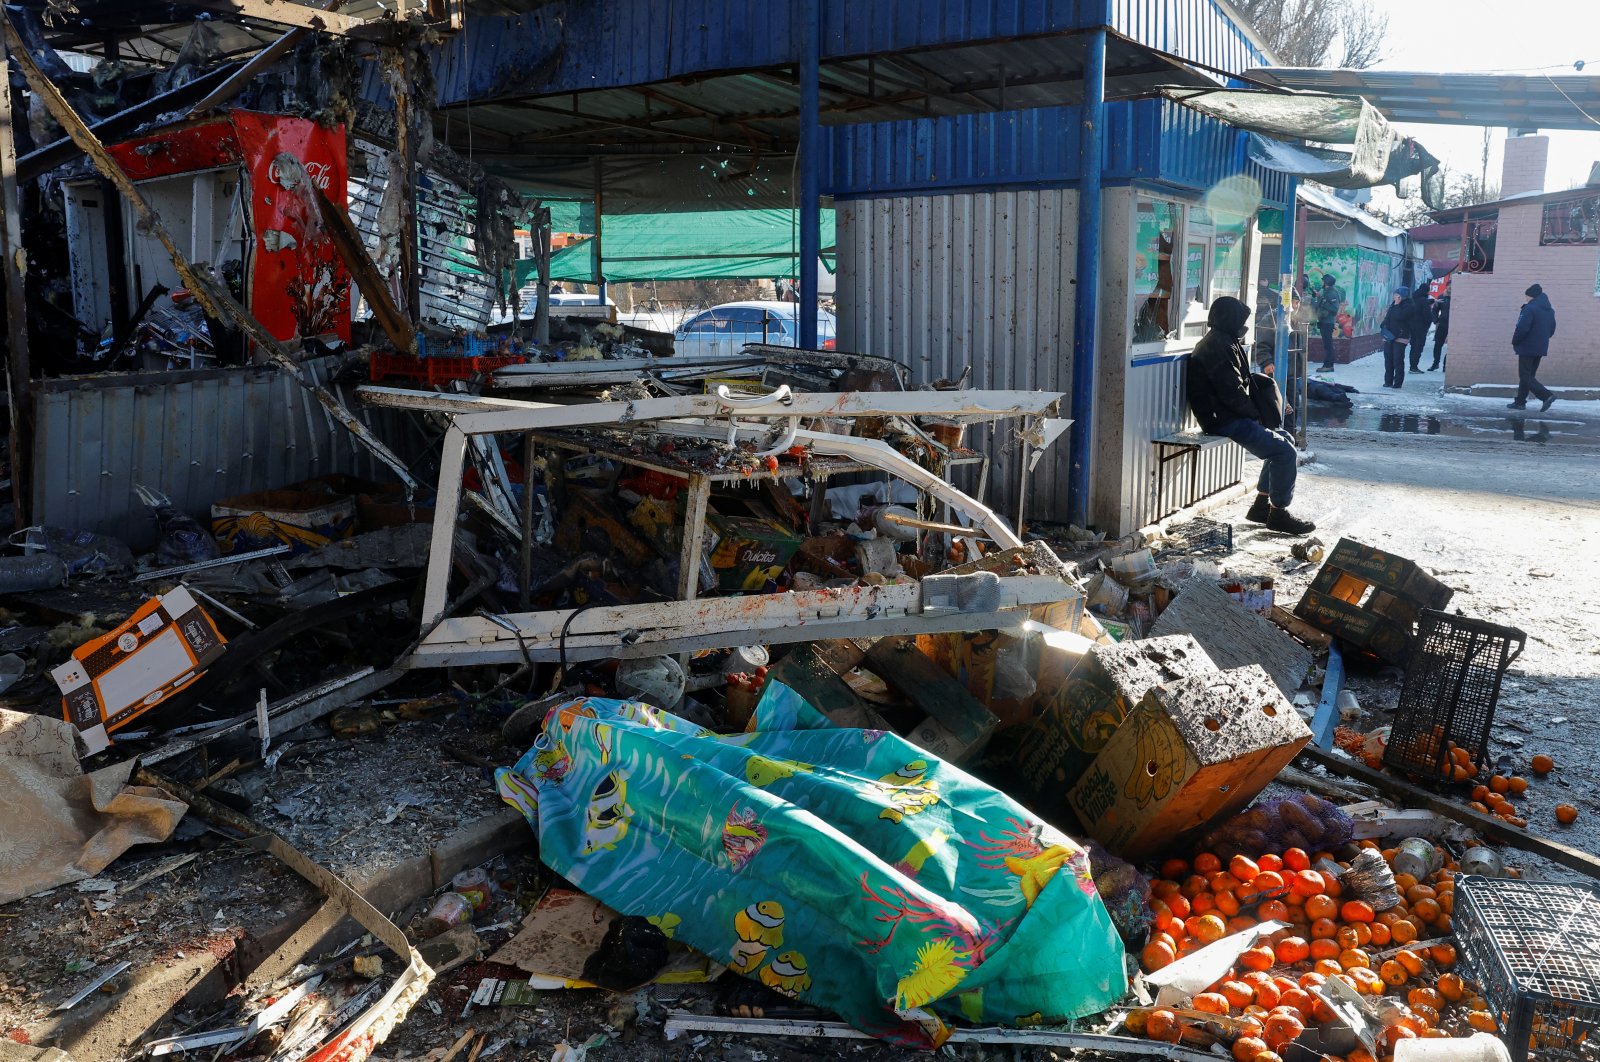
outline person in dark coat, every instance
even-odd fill
[[[1345,294],[1332,274],[1324,273],[1321,279],[1321,288],[1313,294],[1313,301],[1318,327],[1322,337],[1324,349],[1324,360],[1317,373],[1330,373],[1334,371],[1335,350],[1333,337],[1338,333],[1337,318],[1345,298]]]
[[[1552,305],[1539,284],[1535,283],[1525,290],[1526,301],[1520,312],[1511,343],[1519,362],[1519,384],[1515,400],[1507,406],[1512,409],[1524,409],[1530,393],[1541,400],[1541,411],[1548,411],[1557,397],[1535,378],[1542,359],[1548,355],[1549,343],[1556,332],[1556,318]]]
[[[1439,299],[1435,301],[1433,311],[1434,330],[1432,363],[1427,371],[1438,371],[1443,363],[1445,345],[1448,337],[1451,296],[1447,287]]]
[[[1410,336],[1410,372],[1419,374],[1424,371],[1419,366],[1432,321],[1433,302],[1428,293],[1428,285],[1424,283],[1418,285],[1411,295]]]
[[[1256,499],[1245,516],[1248,521],[1265,524],[1269,530],[1296,535],[1308,534],[1316,528],[1312,522],[1295,517],[1290,513],[1297,473],[1297,451],[1292,437],[1286,431],[1269,429],[1262,422],[1262,410],[1252,396],[1250,357],[1245,342],[1252,310],[1238,298],[1223,296],[1213,302],[1208,313],[1208,330],[1188,359],[1186,389],[1189,405],[1205,434],[1229,437],[1263,462]]]
[[[1380,324],[1380,331],[1384,341],[1383,353],[1384,361],[1384,388],[1400,389],[1403,385],[1405,370],[1405,350],[1410,333],[1412,306],[1407,288],[1399,287],[1394,290],[1391,301]]]

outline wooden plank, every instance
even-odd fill
[[[699,596],[700,563],[703,555],[709,501],[710,481],[706,476],[696,474],[689,477],[687,502],[684,522],[677,597],[681,601],[692,601]]]
[[[415,328],[394,300],[376,265],[367,252],[360,236],[345,210],[334,204],[315,182],[308,182],[317,201],[325,232],[344,261],[379,325],[400,353],[415,354],[416,336]]]
[[[1275,604],[1270,619],[1281,628],[1315,650],[1326,650],[1332,643],[1333,639],[1330,634],[1312,626],[1290,612]]]
[[[1148,632],[1151,637],[1188,633],[1197,640],[1218,667],[1226,670],[1254,663],[1260,664],[1284,693],[1291,698],[1300,687],[1312,663],[1313,654],[1264,617],[1248,609],[1222,591],[1218,585],[1208,579],[1192,577]]]
[[[0,265],[4,275],[7,339],[6,377],[9,418],[9,448],[15,521],[18,530],[28,525],[33,415],[31,389],[31,359],[29,350],[25,252],[23,247],[20,216],[20,200],[14,134],[16,96],[8,83],[0,86],[0,195],[3,199],[3,217],[0,221]],[[0,45],[0,65],[4,62],[8,48],[16,48],[16,44]]]
[[[1486,838],[1508,844],[1600,880],[1600,858],[1557,841],[1527,832],[1496,818],[1476,812],[1460,804],[1389,774],[1371,769],[1360,763],[1314,746],[1307,746],[1301,753],[1302,757],[1343,776],[1362,782],[1390,795],[1406,807],[1431,811],[1473,828]]]
[[[286,26],[327,33],[369,41],[387,41],[396,37],[398,22],[388,18],[363,19],[286,0],[182,0],[183,5],[225,15],[250,18]]]

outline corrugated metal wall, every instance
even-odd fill
[[[1072,272],[1077,234],[1076,193],[1068,188],[858,200],[837,203],[839,275],[838,312],[841,349],[889,357],[909,366],[917,382],[959,378],[970,365],[974,388],[1070,391],[1073,303]],[[969,438],[969,445],[989,450],[995,460],[986,501],[1004,514],[1015,515],[1021,472],[1018,445],[1002,428],[998,439],[987,429]],[[1068,454],[1063,438],[1029,478],[1028,513],[1041,518],[1059,518],[1064,506]]]
[[[213,501],[332,473],[344,473],[389,483],[394,476],[351,437],[308,392],[279,370],[264,367],[189,371],[40,381],[37,392],[33,522],[112,534],[140,550],[154,546],[157,527],[134,493],[136,483],[167,493],[179,509],[207,519]],[[423,450],[418,425],[402,411],[370,409],[357,401],[349,388],[333,386],[350,409],[405,459],[412,460]],[[329,357],[304,363],[312,374],[325,383],[337,360]]]
[[[1236,73],[1264,64],[1265,56],[1216,0],[1111,0],[1113,29],[1147,46]]]
[[[1135,361],[1127,370],[1123,448],[1122,528],[1132,530],[1163,518],[1189,502],[1191,462],[1199,460],[1198,497],[1206,496],[1238,482],[1242,474],[1244,450],[1228,443],[1168,462],[1158,494],[1158,452],[1151,439],[1174,431],[1199,429],[1188,409],[1184,388],[1187,355]]]

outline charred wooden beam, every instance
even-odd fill
[[[416,332],[405,313],[395,302],[377,266],[367,252],[358,231],[345,211],[331,201],[313,182],[311,187],[316,198],[326,233],[345,262],[377,321],[398,351],[409,354],[415,352]]]

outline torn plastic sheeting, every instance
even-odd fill
[[[1250,160],[1266,168],[1319,182],[1332,187],[1358,189],[1398,183],[1409,176],[1420,175],[1423,202],[1431,208],[1442,209],[1443,181],[1438,160],[1415,140],[1395,138],[1392,143],[1373,145],[1367,151],[1359,144],[1354,154],[1290,143],[1251,132],[1248,151]]]
[[[1239,128],[1273,137],[1314,140],[1321,143],[1358,144],[1364,141],[1377,141],[1390,134],[1389,124],[1382,114],[1363,98],[1314,94],[1297,94],[1238,89],[1203,89],[1169,88],[1161,93],[1173,101]]]
[[[1182,1004],[1227,975],[1242,954],[1263,937],[1289,926],[1285,922],[1267,921],[1224,937],[1154,972],[1145,975],[1146,982],[1158,988],[1157,1004],[1164,1006]]]
[[[674,938],[785,995],[830,1009],[870,1034],[917,1047],[937,1046],[950,1034],[938,1013],[973,1021],[1064,1020],[1102,1011],[1127,990],[1121,942],[1093,885],[1086,850],[1009,799],[889,732],[836,729],[789,687],[772,681],[755,710],[756,731],[724,737],[637,702],[585,699],[551,709],[539,741],[514,767],[496,772],[501,793],[538,831],[541,858],[571,883],[622,913],[673,924]]]

